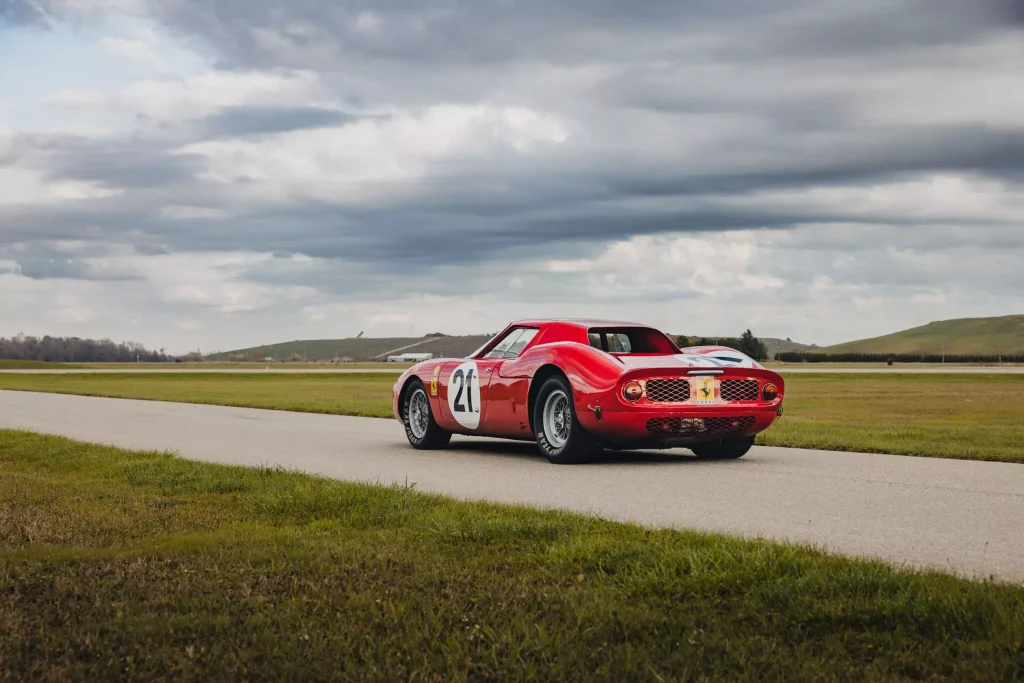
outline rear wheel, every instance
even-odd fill
[[[433,417],[429,399],[423,384],[416,379],[406,392],[403,408],[403,422],[408,440],[415,449],[432,449],[441,448],[447,445],[451,438],[451,433],[438,426]]]
[[[740,437],[724,438],[694,445],[689,448],[699,459],[738,459],[747,453],[754,443],[756,437]]]
[[[600,444],[579,424],[575,409],[571,387],[565,378],[556,376],[545,381],[538,393],[533,418],[533,423],[540,451],[554,464],[571,464],[584,462],[596,456],[601,450]]]

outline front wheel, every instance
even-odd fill
[[[699,459],[737,459],[746,454],[754,444],[755,437],[742,437],[724,438],[693,445],[689,448]]]
[[[403,409],[403,422],[408,440],[415,449],[432,449],[441,448],[447,445],[451,438],[451,433],[437,425],[433,417],[429,399],[423,384],[417,379],[406,393]]]
[[[533,422],[540,451],[554,464],[570,464],[584,462],[596,456],[601,450],[600,446],[588,432],[580,425],[576,414],[571,387],[565,378],[556,376],[546,380],[539,391],[534,411]]]

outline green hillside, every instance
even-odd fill
[[[309,361],[329,361],[336,358],[347,358],[358,361],[371,360],[378,356],[392,352],[399,353],[432,353],[437,357],[465,357],[484,344],[490,338],[486,336],[465,336],[457,337],[381,338],[358,338],[315,340],[298,340],[224,352],[207,356],[207,360],[228,360],[230,356],[244,356],[251,359],[256,351],[262,351],[268,359],[283,361],[296,354]]]
[[[868,353],[891,354],[915,353],[948,354],[977,354],[992,355],[996,354],[1019,355],[1024,354],[1024,314],[989,318],[974,318],[940,321],[888,335],[845,343],[814,350],[823,353]]]

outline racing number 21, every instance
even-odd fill
[[[472,368],[466,374],[462,369],[458,369],[452,376],[452,384],[457,382],[459,386],[453,404],[453,408],[455,412],[474,412],[472,397],[472,385],[475,373]],[[462,404],[462,398],[465,393],[467,406]]]

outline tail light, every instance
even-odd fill
[[[627,401],[634,402],[638,401],[643,395],[643,386],[637,382],[629,382],[622,388],[622,395]]]
[[[765,401],[770,402],[777,398],[778,394],[778,389],[775,384],[769,382],[764,385],[761,393],[762,397]]]

